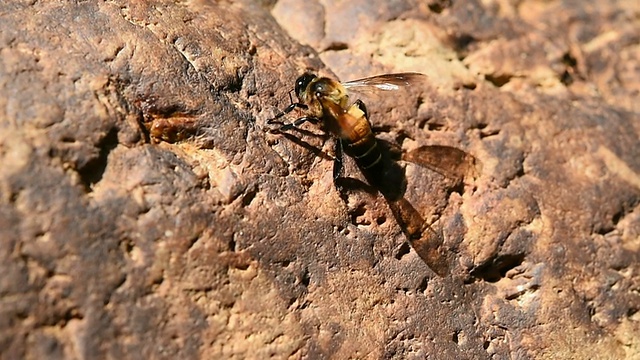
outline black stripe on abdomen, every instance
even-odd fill
[[[381,161],[381,152],[376,140],[372,135],[371,135],[353,143],[346,142],[345,153],[354,159],[361,170],[365,172],[375,168]]]

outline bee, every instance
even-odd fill
[[[389,151],[374,135],[366,106],[360,98],[350,103],[349,91],[393,91],[424,81],[426,76],[419,73],[400,73],[380,75],[342,83],[327,77],[320,77],[308,72],[297,78],[294,89],[298,101],[294,102],[290,92],[291,104],[266,123],[279,125],[277,131],[283,132],[295,129],[307,122],[319,125],[321,129],[335,139],[333,175],[334,182],[338,188],[342,188],[339,181],[343,167],[343,152],[353,159],[371,187],[383,195],[409,242],[416,252],[434,272],[441,276],[449,273],[449,261],[441,246],[444,240],[441,232],[435,230],[403,196],[405,179],[403,171],[389,155]],[[435,171],[445,176],[461,181],[474,167],[476,162],[474,157],[459,149],[446,146],[424,146],[401,156],[403,160],[412,162]],[[289,123],[278,120],[296,109],[300,109],[305,114]]]

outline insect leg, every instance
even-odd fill
[[[366,119],[369,120],[368,112],[367,111],[366,106],[362,100],[359,99],[355,101],[354,105],[356,106],[363,112]]]
[[[338,138],[335,142],[335,156],[333,166],[333,177],[334,183],[335,183],[337,179],[341,176],[343,168],[343,147],[342,140]]]
[[[285,124],[282,125],[279,130],[284,131],[290,130],[299,126],[306,122],[317,123],[321,120],[317,118],[309,116],[305,116],[297,119],[294,122]]]
[[[268,120],[267,122],[268,124],[272,124],[278,119],[284,116],[292,111],[296,108],[304,109],[304,110],[308,109],[308,106],[304,104],[298,102],[294,102],[293,99],[292,94],[291,96],[292,91],[291,90],[288,94],[290,99],[291,104],[284,110],[282,111],[274,117]]]
[[[268,120],[267,123],[272,124],[276,122],[274,121],[284,116],[292,111],[296,108],[299,108],[304,110],[308,109],[308,106],[304,104],[300,103],[296,103],[292,102],[286,109],[282,111],[274,117]]]

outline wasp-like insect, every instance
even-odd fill
[[[381,193],[387,201],[395,217],[413,248],[434,272],[442,276],[449,272],[449,261],[441,248],[443,237],[440,231],[436,231],[404,197],[404,174],[397,164],[388,157],[385,149],[374,135],[365,104],[359,99],[351,104],[347,90],[365,91],[374,90],[393,91],[425,80],[426,76],[418,73],[401,73],[381,75],[342,83],[327,77],[319,77],[311,73],[305,73],[296,80],[295,91],[298,101],[291,100],[291,104],[267,123],[280,125],[277,131],[287,131],[298,127],[304,123],[309,122],[320,125],[321,129],[336,139],[335,156],[333,171],[334,180],[337,184],[343,169],[342,156],[343,152],[354,159],[370,186]],[[424,146],[403,155],[402,159],[428,168],[448,177],[461,181],[476,164],[475,158],[460,149],[446,146]],[[303,110],[305,114],[289,124],[278,120],[297,108]]]

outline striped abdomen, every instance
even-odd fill
[[[343,144],[345,153],[354,159],[361,170],[366,173],[369,173],[377,170],[377,166],[381,163],[381,152],[376,139],[370,130],[366,135],[354,141],[350,139],[343,139]]]

